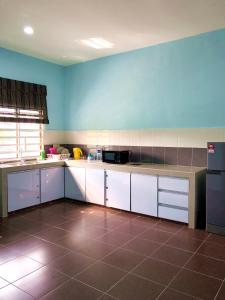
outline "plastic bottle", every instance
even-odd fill
[[[41,160],[45,160],[46,154],[44,148],[42,148],[41,153],[41,154],[40,157],[41,155]]]

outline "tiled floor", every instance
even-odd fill
[[[165,300],[212,299],[225,300],[225,237],[216,236],[200,230],[191,230],[185,225],[91,205],[85,205],[75,202],[61,201],[52,203],[46,206],[27,210],[12,215],[7,219],[1,220],[0,227],[0,300],[15,300],[37,299],[88,300],[100,299],[105,300],[115,299],[128,300],[149,300],[154,299]]]

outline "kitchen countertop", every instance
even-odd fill
[[[46,160],[42,161],[27,161],[23,163],[19,162],[5,163],[0,164],[0,172],[5,173],[28,170],[38,168],[42,168],[60,166],[82,167],[89,168],[95,168],[119,171],[123,172],[136,173],[150,174],[170,176],[176,176],[189,178],[195,174],[203,171],[207,168],[199,167],[195,167],[175,165],[154,164],[148,163],[137,163],[117,164],[113,164],[105,163],[101,161],[74,160],[59,161],[57,160]]]
[[[13,172],[25,171],[28,170],[46,168],[61,166],[70,167],[96,168],[106,170],[113,170],[121,172],[136,173],[153,175],[158,176],[166,176],[186,178],[189,180],[189,228],[196,228],[197,220],[198,207],[202,197],[201,194],[204,187],[204,180],[206,172],[206,168],[200,167],[194,167],[174,165],[153,164],[147,163],[129,163],[121,165],[119,164],[110,164],[99,161],[76,160],[56,161],[50,160],[40,161],[36,161],[32,161],[4,163],[0,164],[0,217],[7,217],[8,213],[7,194],[7,174]]]

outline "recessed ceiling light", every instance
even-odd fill
[[[27,35],[32,35],[34,32],[33,28],[31,26],[27,26],[25,27],[24,28],[24,33],[29,34]]]
[[[111,48],[115,45],[114,44],[102,38],[88,38],[90,39],[85,39],[80,41],[87,46],[97,49],[102,49]]]

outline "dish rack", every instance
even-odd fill
[[[58,160],[67,160],[69,159],[71,154],[69,153],[67,154],[47,154],[47,159]]]

